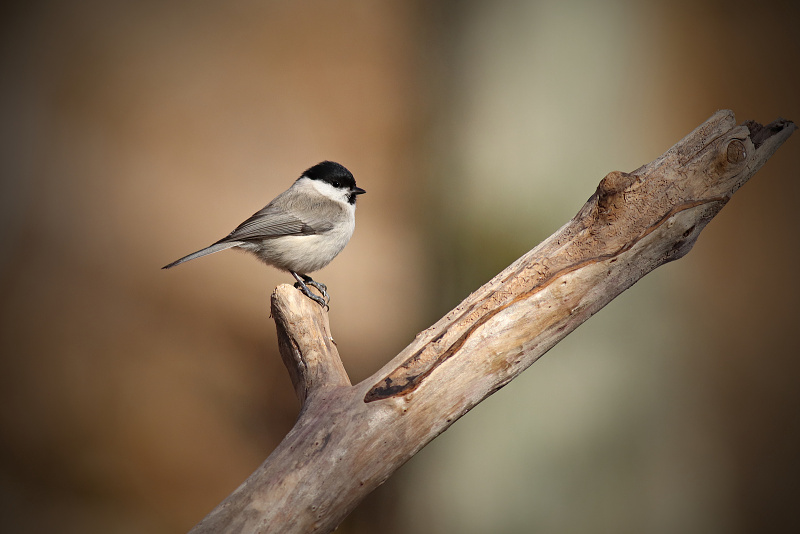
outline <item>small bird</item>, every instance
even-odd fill
[[[227,236],[207,247],[177,260],[163,267],[167,269],[193,259],[226,249],[236,247],[251,252],[266,264],[291,273],[296,280],[295,286],[307,296],[324,307],[328,307],[329,297],[326,286],[313,280],[308,274],[326,266],[340,253],[349,241],[354,231],[356,202],[357,195],[364,194],[365,190],[358,187],[352,174],[343,165],[330,161],[323,161],[307,170],[285,191],[241,224]],[[318,289],[323,297],[310,292],[309,285]]]

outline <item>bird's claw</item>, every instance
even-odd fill
[[[330,308],[326,300],[321,296],[314,294],[307,286],[296,283],[295,286],[303,292],[307,297],[316,302],[321,306],[327,310],[331,309]]]
[[[330,297],[328,293],[327,294],[327,289],[326,285],[315,281],[313,279],[304,280],[306,284],[316,288],[318,290],[319,290],[323,297],[326,301],[326,303],[330,301]]]
[[[301,275],[302,279],[294,273],[292,273],[297,281],[294,285],[296,289],[300,289],[306,296],[319,304],[328,311],[330,308],[329,304],[330,297],[327,291],[327,287],[323,284],[315,281],[306,275]],[[320,296],[313,293],[308,287],[309,285],[317,289],[323,296]]]

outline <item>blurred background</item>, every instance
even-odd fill
[[[734,109],[738,120],[800,119],[800,3],[785,1],[424,1],[171,2],[103,0],[77,3],[37,1],[4,4],[0,35],[2,188],[0,196],[0,529],[6,532],[177,533],[187,531],[253,471],[291,428],[299,407],[278,352],[268,299],[273,287],[293,280],[243,254],[228,251],[164,272],[160,266],[219,239],[290,184],[306,168],[324,159],[340,161],[369,193],[359,198],[357,230],[346,251],[316,277],[332,289],[331,327],[353,382],[371,375],[437,318],[572,217],[608,171],[630,171],[653,160],[720,108]],[[512,533],[732,533],[800,531],[800,350],[798,346],[800,143],[796,133],[706,229],[688,257],[654,271],[554,348],[546,357],[431,443],[352,513],[339,532]]]

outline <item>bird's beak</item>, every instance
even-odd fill
[[[363,194],[367,192],[363,189],[358,187],[354,187],[351,191],[353,193],[357,195]]]

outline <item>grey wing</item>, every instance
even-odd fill
[[[253,215],[237,227],[234,231],[218,242],[243,241],[249,241],[295,235],[312,235],[326,232],[332,228],[331,224],[312,218],[308,220],[303,220],[288,212],[274,203],[271,203]]]

